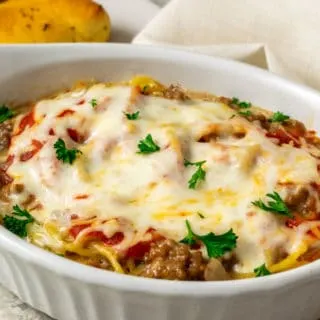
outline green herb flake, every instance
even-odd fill
[[[11,215],[6,215],[3,219],[3,223],[4,227],[13,233],[22,238],[25,238],[27,235],[27,225],[30,223],[34,222],[34,219],[27,210],[25,210],[21,209],[18,205],[14,205],[16,206],[13,206],[13,211]]]
[[[2,123],[7,120],[13,117],[14,115],[13,111],[6,106],[5,105],[1,105],[3,106],[0,106],[0,123]]]
[[[205,161],[191,162],[185,159],[184,161],[184,165],[185,167],[192,166],[201,166],[207,161],[203,160]]]
[[[261,277],[269,275],[271,275],[271,273],[267,268],[265,264],[262,264],[262,265],[254,269],[255,276],[257,277]]]
[[[237,97],[233,97],[231,101],[231,104],[238,105],[238,104],[240,101]]]
[[[179,242],[184,243],[190,245],[194,245],[196,243],[196,239],[195,235],[192,230],[191,227],[191,226],[188,220],[185,221],[185,222],[187,230],[187,234],[185,238],[184,238]]]
[[[144,85],[141,89],[141,93],[143,94],[147,94],[147,92],[149,88],[149,86],[148,85]]]
[[[202,219],[206,218],[205,217],[201,212],[197,212],[197,215]]]
[[[276,122],[283,123],[290,119],[290,117],[289,116],[282,113],[278,111],[276,112],[275,112],[269,120],[271,122]]]
[[[233,97],[230,104],[235,105],[242,109],[250,108],[253,105],[249,102],[243,101],[240,101],[238,98],[234,97]]]
[[[55,142],[54,147],[56,152],[56,156],[59,161],[60,159],[63,163],[67,163],[72,164],[75,160],[78,154],[82,154],[83,153],[79,150],[75,149],[67,149],[66,146],[65,142],[60,138]]]
[[[184,165],[185,167],[192,166],[196,166],[197,168],[196,170],[191,177],[188,182],[188,187],[191,189],[195,189],[196,187],[200,182],[200,181],[204,181],[206,176],[206,172],[202,167],[202,165],[207,161],[191,162],[187,160],[184,160]]]
[[[261,199],[252,202],[253,205],[256,206],[265,211],[276,213],[280,215],[287,216],[292,218],[293,217],[289,209],[285,203],[277,192],[276,192],[271,193],[273,194],[269,193],[265,196],[271,199],[272,199],[265,204]]]
[[[204,181],[205,179],[206,174],[205,170],[203,170],[202,166],[198,166],[197,169],[188,182],[188,187],[191,189],[195,189],[197,185],[198,185],[201,180]]]
[[[131,113],[124,113],[127,119],[130,120],[137,120],[139,117],[140,111],[138,111],[134,113],[129,114]]]
[[[249,110],[245,110],[247,111],[241,111],[237,112],[239,113],[239,115],[247,117],[245,116],[251,116],[252,114],[253,113]]]
[[[160,147],[154,142],[152,137],[151,134],[148,134],[145,139],[143,139],[139,141],[138,146],[139,151],[136,152],[139,154],[148,154],[156,152],[160,150]]]
[[[220,235],[216,235],[211,232],[205,235],[198,235],[193,232],[190,224],[188,220],[186,220],[187,236],[179,242],[191,245],[195,244],[197,240],[201,241],[206,248],[208,256],[211,258],[218,258],[222,256],[227,252],[231,251],[236,247],[237,241],[237,235],[231,229],[225,233]]]
[[[93,108],[95,108],[97,105],[98,104],[97,99],[93,98],[94,99],[91,99],[90,103]]]

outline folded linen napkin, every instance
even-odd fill
[[[131,42],[134,36],[145,26],[148,21],[152,19],[155,14],[160,10],[159,6],[149,0],[94,0],[103,6],[108,12],[111,19],[111,37],[110,41],[115,42]]]
[[[230,58],[242,61],[264,68],[288,78],[301,82],[320,90],[320,60],[318,56],[320,45],[320,20],[318,16],[319,6],[319,0],[270,0],[266,1],[248,0],[173,0],[134,38],[134,43],[162,45],[166,45],[211,55]]]

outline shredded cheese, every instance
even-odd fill
[[[252,276],[252,269],[266,262],[270,263],[273,253],[280,248],[291,254],[281,262],[269,266],[272,273],[292,268],[297,262],[297,258],[307,250],[302,236],[293,229],[284,227],[283,220],[252,205],[257,200],[276,189],[279,183],[307,184],[319,181],[317,161],[307,150],[289,145],[277,145],[252,123],[240,117],[228,106],[220,102],[193,99],[177,101],[154,96],[142,95],[140,91],[147,85],[152,91],[163,88],[160,84],[147,77],[139,77],[132,80],[132,86],[124,84],[115,85],[95,84],[76,93],[72,91],[35,103],[34,116],[37,121],[12,138],[9,153],[16,157],[7,172],[18,183],[24,185],[24,191],[18,194],[10,194],[11,205],[23,203],[30,193],[42,205],[31,212],[39,225],[45,226],[44,234],[39,237],[31,235],[38,245],[56,250],[74,252],[88,257],[92,249],[106,257],[117,272],[124,272],[118,261],[118,256],[143,239],[148,229],[155,229],[167,238],[179,241],[186,236],[185,219],[189,220],[195,233],[204,234],[211,232],[218,234],[225,232],[232,228],[239,238],[235,251],[238,261],[233,272],[240,277]],[[91,248],[85,246],[85,237],[80,237],[72,243],[72,238],[60,238],[74,225],[71,216],[75,214],[80,221],[95,221],[95,226],[109,238],[120,231],[125,238],[113,248],[95,242]],[[53,145],[59,138],[64,139],[68,148],[75,148],[81,151],[72,165],[58,161]],[[193,190],[188,187],[188,182],[195,172],[196,166],[184,166],[184,159],[194,162],[204,161],[205,179]],[[149,154],[138,154],[138,143],[150,134],[160,150]],[[43,145],[37,153],[26,161],[20,161],[20,155],[30,148],[33,139],[37,139]],[[132,121],[127,120],[125,113],[133,113],[139,111],[139,119]],[[106,222],[112,219],[119,219],[127,222],[112,226]],[[319,231],[316,227],[313,232],[320,239]],[[91,103],[93,98],[98,102],[94,108]],[[196,212],[201,212],[205,218],[200,219]],[[16,123],[15,133],[20,122],[21,116]],[[85,235],[91,230],[83,230],[81,234]],[[292,252],[298,241],[298,250]],[[40,228],[36,228],[31,232],[38,233]]]

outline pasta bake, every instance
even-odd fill
[[[320,257],[319,201],[320,183],[319,175],[320,143],[315,131],[309,130],[300,122],[279,111],[273,112],[253,106],[247,97],[226,98],[184,89],[177,85],[165,86],[147,76],[138,76],[127,82],[80,84],[71,89],[19,109],[12,109],[4,104],[0,109],[0,139],[1,159],[0,172],[1,222],[5,228],[32,243],[63,257],[95,267],[131,275],[170,280],[223,280],[267,276],[312,262]]]

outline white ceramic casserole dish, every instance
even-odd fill
[[[320,315],[320,305],[318,301],[318,292],[320,285],[320,261],[290,271],[261,278],[220,282],[181,282],[149,279],[122,275],[85,266],[60,257],[33,246],[0,227],[0,282],[20,297],[23,301],[55,318],[63,320],[99,320],[105,319],[120,320],[174,320],[178,319],[191,320],[201,319],[230,320],[238,319],[253,320],[285,319],[296,320],[316,320]],[[316,129],[320,119],[320,95],[315,91],[279,78],[267,72],[235,62],[182,52],[152,47],[113,44],[101,45],[84,44],[64,45],[12,46],[0,46],[0,101],[23,102],[69,86],[78,80],[92,79],[112,81],[128,79],[135,74],[147,74],[166,84],[178,82],[187,88],[228,96],[239,96],[265,108],[280,110],[289,114]]]

